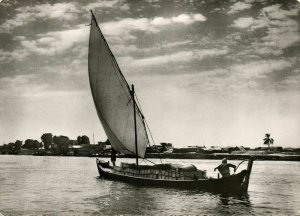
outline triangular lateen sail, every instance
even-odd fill
[[[92,15],[89,44],[89,55],[88,62],[90,85],[96,109],[100,120],[107,136],[113,148],[125,154],[136,154],[135,145],[134,115],[133,104],[131,97],[129,86],[120,71],[116,61],[107,44],[94,16]],[[146,148],[149,142],[144,122],[139,112],[137,112],[136,115],[138,148],[138,154],[140,157],[144,157]]]

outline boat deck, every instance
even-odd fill
[[[164,167],[150,166],[141,166],[137,167],[133,164],[121,163],[121,166],[119,166],[111,167],[113,173],[116,174],[130,176],[145,178],[150,179],[156,179],[177,180],[188,180],[203,179],[207,179],[206,171],[200,170],[195,167],[191,167],[187,168],[183,167],[173,167],[166,165]]]
[[[190,189],[199,189],[205,191],[209,191],[231,193],[237,193],[246,192],[243,188],[243,184],[246,176],[248,172],[244,170],[237,174],[231,175],[232,176],[217,179],[213,178],[205,178],[199,179],[194,177],[192,178],[185,178],[175,177],[170,177],[168,178],[160,177],[160,174],[145,174],[131,173],[132,171],[127,173],[116,171],[106,163],[103,166],[103,162],[97,161],[97,165],[100,177],[105,179],[121,181],[136,185],[163,187],[185,188]],[[147,171],[150,172],[158,172],[162,174],[162,171]],[[164,173],[170,173],[169,171]],[[114,169],[119,169],[118,167]]]

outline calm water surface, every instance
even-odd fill
[[[163,214],[200,215],[290,215],[300,214],[300,162],[262,161],[255,161],[250,181],[248,196],[227,196],[205,192],[184,190],[147,187],[139,187],[120,182],[115,182],[99,179],[94,158],[72,157],[49,157],[27,156],[0,155],[0,212],[4,215],[77,215],[120,214],[138,214],[159,215]],[[212,170],[221,161],[211,160],[163,160],[167,162],[193,164],[200,168],[206,169],[210,176],[216,177],[217,173]],[[119,161],[135,162],[130,159],[120,159]],[[230,161],[236,165],[240,161]],[[246,163],[239,167],[246,168]]]

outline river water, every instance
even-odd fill
[[[248,195],[240,196],[226,196],[218,194],[198,191],[135,186],[130,184],[99,179],[95,161],[95,158],[79,157],[51,157],[0,155],[0,212],[4,215],[70,215],[129,214],[164,215],[168,214],[177,215],[277,215],[291,215],[300,214],[300,162],[266,161],[254,161]],[[217,173],[212,170],[221,161],[213,160],[170,160],[163,160],[167,162],[189,164],[194,164],[199,168],[207,170],[209,176],[216,177]],[[117,161],[135,162],[131,159],[120,159]],[[247,164],[243,163],[239,169],[245,168]],[[240,161],[230,161],[237,165]],[[160,160],[152,160],[158,162]]]

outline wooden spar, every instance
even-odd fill
[[[138,151],[137,138],[137,134],[136,119],[136,109],[135,94],[134,85],[132,85],[132,89],[131,92],[133,104],[134,114],[134,122],[135,138],[135,142],[136,158],[136,164],[138,168]]]
[[[122,78],[126,84],[127,87],[130,93],[130,88],[128,83],[120,69],[118,64],[115,58],[115,57],[112,52],[102,32],[95,17],[93,12],[92,11],[91,9],[90,11],[95,22],[98,30],[100,34],[100,35],[104,41],[107,48],[108,48],[110,55],[110,56],[112,59],[112,60],[117,68]]]
[[[252,168],[254,158],[252,157],[250,157],[249,160],[247,168],[247,173],[245,177],[244,183],[242,185],[242,190],[245,192],[249,191],[248,190],[250,176]]]

